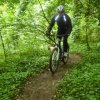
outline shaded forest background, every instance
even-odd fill
[[[64,5],[65,9],[65,11],[71,18],[73,26],[73,30],[72,32],[69,40],[71,45],[72,45],[71,50],[72,54],[74,52],[83,54],[84,57],[82,61],[73,70],[71,74],[68,78],[64,77],[64,81],[61,81],[60,85],[59,85],[58,89],[62,95],[61,97],[57,97],[61,100],[75,100],[78,98],[82,98],[80,99],[83,100],[98,100],[100,99],[99,92],[100,94],[100,89],[99,85],[100,81],[100,65],[99,61],[100,57],[100,7],[100,1],[98,0],[77,0],[79,1],[73,0],[0,0],[0,100],[8,100],[16,94],[21,90],[16,88],[21,86],[19,85],[24,81],[26,77],[32,74],[33,76],[41,71],[45,69],[48,62],[50,52],[47,50],[48,44],[52,43],[51,42],[45,35],[47,28],[52,17],[56,12],[56,8],[60,5]],[[79,84],[78,86],[82,87],[82,92],[81,94],[80,92],[81,90],[78,90],[77,83],[82,84],[82,80],[83,78],[85,82],[83,87]],[[86,88],[88,92],[88,95],[84,96],[86,91]],[[74,93],[80,93],[79,97]],[[72,92],[71,88],[71,84],[74,90]],[[86,85],[90,86],[88,89],[85,87]],[[83,76],[84,72],[88,72],[84,74],[87,76]],[[81,78],[77,77],[75,76],[80,75]],[[65,88],[69,88],[68,92]],[[72,93],[72,96],[70,96],[70,93]],[[76,72],[79,70],[79,73]],[[76,79],[76,81],[74,80],[72,79]],[[69,82],[71,83],[66,83]],[[76,88],[75,86],[76,83]]]

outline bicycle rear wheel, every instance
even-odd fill
[[[67,50],[67,56],[65,58],[64,55],[62,59],[64,64],[66,64],[69,58],[69,50]]]
[[[58,48],[54,48],[51,54],[50,59],[49,67],[51,72],[54,74],[57,70],[59,65],[59,53]]]

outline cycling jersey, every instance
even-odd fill
[[[48,29],[48,33],[50,33],[52,29],[52,27],[53,27],[55,23],[57,23],[58,29],[57,33],[58,35],[65,34],[70,34],[72,30],[72,24],[70,19],[68,15],[64,13],[62,14],[58,14],[54,15],[52,19]]]

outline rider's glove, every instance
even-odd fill
[[[46,32],[46,36],[50,36],[50,33],[48,32]]]
[[[69,36],[71,34],[66,34]]]

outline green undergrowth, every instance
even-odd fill
[[[72,44],[71,49],[72,51],[70,52],[77,52],[82,54],[82,60],[78,63],[74,65],[72,69],[71,69],[69,73],[67,72],[64,77],[63,80],[60,81],[58,87],[56,88],[58,88],[56,100],[100,100],[100,48],[95,44],[92,45],[92,49],[90,51],[86,50],[86,45],[85,47],[82,43],[81,45],[79,44]]]
[[[20,57],[16,54],[9,56],[8,60],[7,61],[7,62],[0,63],[0,100],[11,100],[12,97],[17,95],[20,91],[20,86],[22,83],[23,82],[27,79],[27,77],[31,75],[34,76],[40,72],[41,71],[45,69],[47,64],[48,64],[48,54],[47,50],[37,49],[33,51],[28,50],[30,51],[20,53]]]

